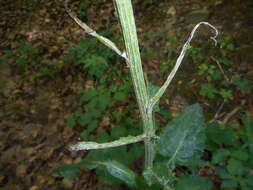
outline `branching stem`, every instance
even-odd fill
[[[153,106],[157,103],[164,93],[174,77],[178,69],[181,64],[187,50],[190,46],[190,43],[194,36],[196,31],[201,24],[206,25],[210,27],[215,31],[215,35],[210,38],[216,42],[216,39],[218,32],[216,28],[207,22],[201,22],[196,25],[192,31],[188,39],[184,45],[174,67],[165,82],[162,86],[153,97],[148,97],[147,86],[145,82],[144,75],[142,68],[141,60],[137,36],[132,4],[131,0],[113,0],[115,8],[117,12],[123,34],[126,51],[126,53],[120,51],[113,42],[106,38],[97,34],[96,32],[84,23],[69,9],[67,5],[69,0],[65,0],[65,7],[68,13],[75,21],[79,26],[83,28],[86,33],[95,37],[118,54],[119,55],[124,58],[129,67],[131,75],[140,112],[143,123],[143,134],[135,137],[124,137],[112,142],[104,143],[99,144],[95,142],[82,142],[75,145],[71,147],[71,150],[77,151],[78,150],[83,150],[107,148],[115,147],[141,141],[144,141],[145,147],[145,170],[152,171],[153,166],[153,162],[155,154],[155,144],[154,140],[155,134],[155,129],[153,117]],[[170,189],[165,183],[165,189]]]
[[[190,43],[194,36],[196,31],[201,24],[207,25],[208,26],[215,30],[215,36],[211,37],[212,40],[214,40],[216,46],[217,43],[216,38],[218,35],[218,30],[213,26],[207,22],[200,22],[195,26],[190,35],[190,36],[184,45],[179,56],[173,69],[167,78],[165,82],[155,95],[150,99],[148,108],[150,113],[151,112],[152,112],[154,106],[159,100],[162,96],[168,87],[174,77],[180,66],[187,50],[190,46]]]

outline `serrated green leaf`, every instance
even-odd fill
[[[232,98],[233,96],[232,90],[230,90],[220,89],[219,94],[224,98]]]
[[[207,97],[211,99],[215,98],[218,91],[213,85],[208,83],[209,84],[203,84],[201,85],[200,94],[202,96]]]
[[[89,75],[99,77],[103,75],[103,73],[108,66],[106,59],[103,57],[95,55],[92,55],[90,56],[84,60],[85,64],[83,67],[84,69],[88,69],[89,73]]]
[[[157,144],[158,149],[158,153],[164,156],[169,157],[171,161],[183,163],[187,162],[187,159],[191,158],[196,154],[200,154],[203,150],[204,147],[205,137],[204,133],[205,127],[204,119],[201,107],[197,104],[193,104],[195,105],[190,106],[183,110],[181,114],[176,117],[172,122],[168,124],[161,134]]]
[[[185,177],[181,177],[176,185],[176,190],[211,190],[213,189],[213,185],[212,182],[204,178],[197,176],[183,176]]]

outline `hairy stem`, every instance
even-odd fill
[[[181,64],[187,50],[190,46],[190,43],[194,36],[196,31],[200,25],[206,25],[210,27],[215,31],[215,35],[212,37],[211,38],[215,43],[216,46],[216,38],[218,35],[218,30],[212,25],[207,22],[201,22],[197,24],[192,31],[188,39],[184,45],[182,49],[174,67],[171,72],[167,78],[165,82],[155,95],[150,99],[148,109],[149,112],[152,112],[154,106],[159,100],[162,96],[170,84],[170,83],[174,77],[177,72],[179,67]]]
[[[125,52],[121,52],[115,44],[111,41],[105,37],[102,36],[96,33],[96,31],[91,28],[85,23],[80,20],[75,13],[71,11],[71,10],[68,6],[68,4],[70,0],[65,0],[65,4],[64,5],[67,12],[72,19],[82,28],[85,32],[86,33],[98,39],[98,40],[109,48],[111,49],[126,60],[127,63],[128,61],[128,60],[125,54]]]
[[[144,78],[141,61],[138,42],[136,28],[131,0],[114,0],[114,4],[119,18],[124,39],[126,50],[127,55],[129,62],[128,64],[130,68],[131,75],[133,82],[138,104],[140,110],[143,123],[144,133],[146,136],[145,141],[145,168],[152,168],[153,161],[154,155],[154,150],[152,142],[152,138],[155,134],[153,122],[152,118],[152,114],[147,114],[147,107],[149,100],[146,84]]]
[[[139,142],[144,140],[146,136],[144,135],[146,134],[141,134],[143,135],[135,136],[121,137],[120,139],[110,142],[102,143],[90,142],[88,141],[80,142],[77,144],[70,147],[70,150],[73,151],[85,150],[96,149],[102,149],[116,147],[120,146],[134,143]]]

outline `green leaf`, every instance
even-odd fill
[[[230,155],[230,151],[226,149],[221,149],[223,148],[219,149],[213,152],[212,159],[212,163],[216,164],[221,163],[223,163],[225,161],[226,157],[228,157]]]
[[[96,168],[96,174],[99,178],[100,180],[106,184],[114,186],[118,186],[123,184],[124,183],[120,180],[109,174],[105,167],[105,166],[100,165],[100,166]]]
[[[71,114],[67,119],[67,125],[70,127],[75,127],[76,125],[76,119],[74,114]]]
[[[219,61],[218,62],[227,66],[233,65],[232,64],[232,62],[230,60],[222,58],[219,58],[215,60]]]
[[[246,172],[245,168],[243,164],[244,163],[238,160],[232,159],[231,158],[228,162],[227,169],[230,174],[234,176],[242,176]]]
[[[253,123],[251,119],[249,118],[251,117],[247,117],[247,116],[243,118],[243,120],[244,128],[246,129],[247,139],[249,147],[249,152],[252,156],[253,154]]]
[[[131,164],[135,161],[141,158],[144,154],[144,147],[140,144],[132,144],[129,151],[127,153],[128,156],[127,157],[128,163]]]
[[[215,81],[220,80],[222,79],[222,75],[221,72],[217,71],[213,71],[215,72],[211,74],[211,79],[213,80],[217,80]]]
[[[235,180],[229,179],[225,179],[227,180],[223,180],[221,184],[221,187],[224,188],[237,188],[238,184]]]
[[[218,145],[226,145],[230,146],[239,147],[240,145],[238,141],[235,137],[234,131],[230,128],[223,128],[217,123],[209,123],[206,131],[207,137],[208,140]]]
[[[111,131],[111,136],[116,139],[120,137],[127,136],[129,134],[127,128],[126,128],[122,126],[117,126],[119,127],[114,127]]]
[[[90,122],[91,122],[92,118],[90,114],[86,113],[88,114],[82,114],[79,119],[78,122],[81,126],[85,126],[86,125]]]
[[[80,135],[80,136],[82,139],[83,140],[87,140],[90,134],[89,133],[87,130],[83,130]]]
[[[103,75],[105,71],[108,66],[106,59],[100,56],[95,55],[91,55],[89,58],[85,59],[84,63],[85,62],[86,63],[83,68],[86,69],[87,67],[90,76],[94,76],[98,78],[102,76]]]
[[[236,159],[239,160],[243,161],[247,161],[249,158],[249,153],[247,151],[243,150],[236,150],[234,151],[233,151],[231,156]]]
[[[102,93],[104,94],[99,95],[98,101],[98,105],[97,103],[99,109],[101,110],[105,110],[109,105],[110,107],[111,102],[111,98],[110,93],[106,92]]]
[[[92,132],[98,127],[99,121],[98,120],[94,120],[92,121],[88,124],[87,131],[87,132],[91,133]]]
[[[126,165],[128,165],[130,164],[128,159],[125,159],[128,157],[127,148],[126,146],[122,146],[118,147],[111,148],[99,150],[94,150],[90,151],[86,157],[85,157],[84,161],[89,162],[94,161],[101,162],[105,162],[109,160],[115,160],[122,163]]]
[[[175,177],[172,172],[172,171],[168,166],[166,161],[162,161],[164,162],[156,162],[154,165],[154,166],[153,170],[156,175],[161,179],[159,180],[163,182],[163,184],[167,184],[171,182],[171,181],[175,179]],[[157,181],[156,183],[158,183]]]
[[[183,110],[181,114],[176,117],[172,122],[168,124],[162,132],[158,141],[157,146],[158,148],[159,146],[158,153],[166,157],[170,157],[170,161],[180,162],[182,163],[187,162],[188,159],[192,157],[196,154],[200,154],[203,150],[204,147],[205,137],[204,133],[205,127],[204,119],[201,107],[197,104],[188,107]]]
[[[221,178],[224,179],[232,179],[233,178],[228,172],[225,168],[221,167],[219,167],[215,169],[216,174]]]
[[[213,189],[213,185],[212,182],[207,179],[197,176],[185,176],[181,177],[176,185],[176,190],[211,190]]]
[[[220,89],[219,94],[224,98],[232,98],[233,96],[232,91],[230,90]]]
[[[241,77],[238,77],[234,79],[233,82],[240,90],[247,93],[251,92],[252,88],[253,88],[253,84],[252,81],[249,80]]]
[[[95,90],[91,90],[86,92],[85,92],[81,98],[80,99],[81,104],[82,103],[87,102],[91,100],[97,95],[97,91]]]
[[[127,184],[129,186],[133,188],[136,188],[137,186],[136,181],[136,177],[137,177],[135,173],[131,170],[122,164],[116,161],[109,161],[105,163],[107,171],[113,176],[121,180]]]
[[[203,84],[201,85],[200,94],[202,96],[207,97],[211,99],[215,98],[217,96],[215,96],[218,91],[212,84]]]
[[[164,119],[169,120],[173,119],[173,118],[170,112],[168,111],[170,110],[160,109],[159,111],[159,115],[160,113]]]
[[[250,186],[243,186],[242,185],[241,190],[252,190],[252,187]]]
[[[250,175],[245,178],[245,182],[248,186],[252,186],[253,188],[253,174]]]
[[[114,96],[114,99],[117,101],[122,101],[126,99],[127,97],[129,95],[121,91],[118,92],[116,92]]]
[[[143,171],[142,174],[147,184],[150,186],[154,184],[159,184],[164,187],[165,186],[167,186],[172,183],[171,182],[175,180],[175,177],[172,172],[174,170],[168,166],[166,159],[162,158],[159,159],[161,160],[157,159],[160,161],[155,161],[154,166],[152,170],[148,170],[148,169]]]
[[[187,160],[187,164],[184,164],[188,166],[186,167],[193,172],[198,168],[203,167],[205,167],[207,163],[208,162],[206,162],[203,160],[201,158],[202,155],[200,154],[196,154],[194,155],[190,158]]]
[[[89,8],[91,3],[89,2],[91,1],[87,0],[85,1],[81,1],[79,9],[79,13],[81,16],[85,16],[87,12],[87,8]]]
[[[65,165],[58,168],[53,171],[53,173],[54,175],[64,177],[70,179],[74,179],[76,177],[78,169],[80,168],[80,165],[78,164],[68,164],[70,165]]]
[[[105,155],[100,154],[100,157],[98,158],[93,159],[95,160],[85,158],[82,162],[82,164],[90,169],[92,169],[96,168],[98,173],[99,177],[101,177],[106,181],[104,182],[108,182],[107,180],[109,180],[109,184],[111,179],[107,177],[108,175],[109,174],[115,178],[122,181],[132,188],[136,188],[137,187],[136,180],[136,175],[134,172],[124,165],[118,162],[119,161],[112,160],[105,158]],[[115,180],[113,183],[115,182],[118,183]],[[104,161],[101,160],[104,159]]]

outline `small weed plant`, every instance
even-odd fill
[[[246,116],[243,122],[243,126],[232,126],[243,128],[240,132],[236,133],[215,123],[208,127],[204,119],[203,112],[199,104],[195,104],[186,108],[160,131],[158,132],[153,112],[158,112],[170,120],[170,116],[163,110],[159,110],[159,101],[175,75],[181,63],[186,52],[190,47],[190,43],[198,27],[202,24],[209,26],[215,31],[214,42],[218,32],[210,23],[202,22],[195,26],[188,40],[184,45],[175,65],[164,84],[160,88],[153,85],[144,79],[133,13],[131,0],[114,0],[114,5],[118,15],[125,43],[126,52],[120,51],[112,41],[100,35],[80,20],[76,16],[68,7],[68,0],[66,0],[65,6],[68,13],[88,34],[96,38],[124,59],[130,71],[133,87],[137,100],[139,112],[129,109],[112,112],[120,126],[111,129],[110,133],[102,132],[97,137],[93,135],[100,123],[100,119],[107,114],[105,110],[112,107],[117,102],[128,98],[131,91],[130,79],[122,82],[124,87],[120,85],[106,85],[107,78],[102,76],[107,70],[112,71],[106,62],[107,51],[89,48],[90,45],[72,46],[74,62],[86,71],[89,78],[97,80],[99,85],[88,90],[80,90],[80,103],[83,107],[69,116],[68,123],[71,127],[78,125],[85,127],[81,135],[84,141],[70,147],[70,151],[91,150],[81,162],[63,166],[55,170],[55,174],[69,178],[75,177],[79,168],[84,167],[95,170],[100,179],[110,185],[120,185],[124,183],[131,189],[159,190],[163,189],[170,190],[174,189],[179,190],[213,190],[213,183],[206,178],[198,176],[198,168],[216,164],[217,174],[223,180],[222,187],[234,188],[241,187],[246,190],[253,187],[250,171],[253,165],[247,166],[243,161],[249,161],[252,154],[252,124]],[[215,151],[214,156],[208,162],[203,160],[204,147],[209,151]],[[143,169],[134,165],[142,159],[144,154],[144,169],[136,173],[134,169]],[[137,122],[134,117],[137,113],[141,115],[142,123]],[[248,82],[241,82],[242,87]],[[185,172],[179,172],[183,167]],[[243,156],[238,157],[239,151]],[[247,131],[246,135],[242,131]]]
[[[228,58],[234,53],[236,49],[233,42],[232,38],[229,36],[225,36],[217,41],[220,47],[219,51],[215,51],[214,49],[210,48],[210,44],[202,44],[199,48],[191,47],[189,53],[190,57],[192,58],[193,64],[198,64],[198,73],[201,78],[202,83],[200,86],[199,94],[204,97],[210,99],[222,98],[227,99],[233,99],[233,98],[237,88],[243,93],[247,94],[251,92],[253,86],[252,82],[245,77],[240,75],[238,76],[234,76],[233,65],[232,61]],[[215,56],[211,55],[215,53]]]
[[[13,62],[17,69],[17,72],[23,75],[24,76],[31,75],[31,72],[35,72],[33,74],[37,76],[35,77],[46,76],[51,78],[55,78],[56,71],[60,69],[59,65],[55,62],[47,60],[41,60],[40,57],[41,50],[30,43],[26,43],[23,41],[21,41],[18,46],[19,47],[15,50],[5,50],[2,59],[0,59],[0,65],[2,62],[2,64],[8,61],[13,61]]]
[[[235,190],[237,189],[248,190],[253,188],[253,176],[251,172],[253,165],[252,159],[253,153],[253,124],[249,117],[242,116],[242,125],[234,124],[225,127],[216,123],[210,123],[206,130],[207,138],[206,148],[212,153],[212,158],[207,165],[211,166],[215,166],[215,172],[218,177],[222,180],[221,185],[221,189],[230,189]]]

